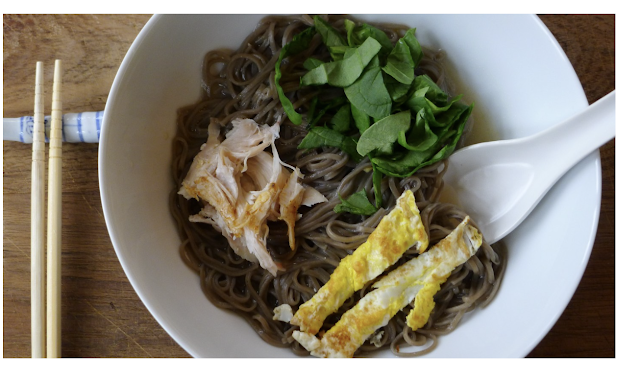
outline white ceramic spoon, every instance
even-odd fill
[[[615,90],[577,115],[553,127],[534,135],[518,139],[480,143],[461,149],[450,156],[448,169],[444,177],[446,188],[454,193],[456,203],[467,212],[480,228],[487,242],[494,243],[506,236],[524,220],[547,192],[567,171],[586,156],[610,140],[615,137]]]

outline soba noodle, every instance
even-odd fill
[[[357,164],[350,161],[348,155],[338,149],[297,150],[297,146],[306,134],[305,123],[297,127],[287,120],[275,89],[274,69],[281,47],[314,21],[308,15],[264,18],[237,51],[215,50],[208,53],[204,60],[202,78],[203,96],[199,102],[179,111],[177,135],[173,141],[172,171],[175,187],[171,194],[170,205],[182,242],[179,252],[185,263],[199,275],[203,292],[215,306],[233,311],[244,318],[264,341],[277,347],[289,347],[297,355],[309,355],[291,336],[296,327],[272,319],[274,307],[286,303],[295,309],[314,294],[327,281],[340,260],[364,242],[406,188],[413,191],[432,245],[446,236],[465,216],[464,212],[450,204],[437,202],[442,190],[446,161],[425,167],[406,179],[385,177],[382,184],[384,203],[382,208],[370,217],[336,213],[332,210],[339,201],[338,194],[345,197],[364,188],[373,199],[371,163],[366,158]],[[268,248],[275,261],[287,268],[275,278],[257,264],[246,261],[235,254],[224,237],[209,225],[189,222],[188,216],[199,212],[201,204],[194,200],[187,200],[177,193],[194,157],[207,137],[207,129],[211,119],[226,127],[234,118],[251,118],[260,124],[273,124],[282,118],[280,138],[275,142],[282,160],[301,169],[305,176],[303,182],[324,194],[329,201],[299,211],[303,214],[296,224],[296,250],[290,250],[285,225],[269,222]],[[400,312],[376,333],[383,332],[376,345],[366,341],[356,355],[361,355],[387,347],[398,356],[413,356],[428,353],[436,347],[438,337],[454,330],[465,313],[489,303],[499,287],[505,265],[505,253],[484,243],[476,255],[455,270],[435,297],[436,305],[425,328],[413,332],[404,321],[412,305]],[[317,93],[313,87],[299,88],[299,78],[305,73],[301,63],[313,52],[315,57],[329,59],[317,35],[307,52],[290,58],[282,67],[283,75],[280,83],[286,93],[293,93],[291,99],[295,108],[304,113],[310,101]],[[445,73],[443,53],[424,48],[424,56],[416,72],[429,75],[447,94],[455,90]],[[369,283],[342,306],[339,312],[326,319],[323,329],[327,330],[371,288]],[[377,25],[395,42],[409,28],[399,25]],[[327,21],[342,31],[344,17],[328,16]],[[415,256],[417,251],[411,249],[399,260],[398,265]],[[406,353],[407,346],[419,346],[420,351]]]

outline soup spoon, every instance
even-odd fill
[[[450,156],[448,168],[444,177],[445,187],[455,193],[454,201],[469,214],[476,223],[489,244],[499,241],[517,227],[531,212],[553,185],[571,168],[589,154],[615,137],[615,90],[578,114],[555,126],[539,133],[523,138],[482,143],[469,146],[461,149]]]

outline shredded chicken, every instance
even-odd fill
[[[208,223],[225,236],[233,250],[244,259],[255,262],[275,276],[278,268],[267,250],[266,239],[269,231],[267,221],[284,220],[288,227],[289,246],[295,249],[295,238],[294,227],[299,215],[297,211],[300,205],[310,206],[327,200],[322,194],[310,187],[303,187],[299,181],[302,175],[299,169],[291,167],[280,160],[274,141],[279,137],[279,123],[272,126],[258,124],[250,119],[232,120],[233,128],[227,133],[225,139],[221,140],[218,122],[210,122],[208,139],[196,156],[179,192],[187,199],[205,200],[205,204],[199,214],[190,217],[190,221]],[[264,150],[271,145],[271,154]],[[285,167],[293,169],[292,174]]]

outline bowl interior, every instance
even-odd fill
[[[167,203],[173,185],[170,173],[170,155],[176,128],[176,110],[197,100],[200,93],[200,76],[202,59],[207,51],[221,47],[236,48],[262,17],[258,15],[179,15],[175,16],[154,16],[136,39],[118,72],[108,99],[99,150],[99,172],[101,196],[108,229],[119,260],[138,295],[165,330],[190,354],[197,357],[293,357],[289,350],[268,345],[237,315],[214,307],[201,292],[198,276],[186,267],[178,255],[179,237]],[[525,222],[505,240],[509,255],[508,265],[501,288],[491,305],[468,315],[452,334],[441,337],[432,357],[524,357],[545,335],[565,308],[580,280],[592,247],[598,220],[600,199],[600,159],[596,151],[571,170],[548,194]],[[417,27],[417,37],[424,45],[445,50],[466,99],[475,102],[477,125],[490,127],[499,138],[507,139],[529,135],[558,123],[587,106],[586,98],[574,70],[554,38],[536,17],[525,15],[373,15],[357,17],[367,21],[388,21]],[[392,356],[389,351],[382,351],[379,356]]]

